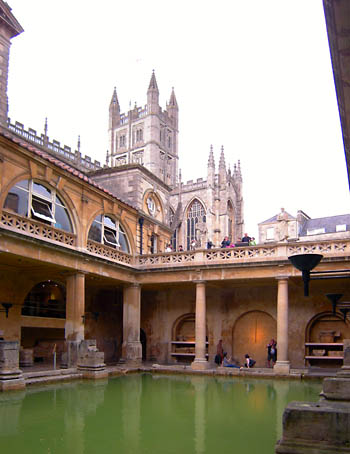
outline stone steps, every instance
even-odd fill
[[[26,385],[51,383],[61,381],[74,380],[82,378],[82,374],[77,372],[77,368],[71,368],[69,369],[48,370],[36,371],[32,371],[23,373],[23,377],[25,380]]]

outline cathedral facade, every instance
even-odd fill
[[[232,242],[242,237],[243,221],[242,177],[239,160],[232,170],[226,167],[224,151],[222,146],[218,166],[215,165],[213,147],[210,148],[206,178],[200,178],[195,181],[182,182],[179,166],[178,134],[179,110],[174,88],[164,111],[159,104],[159,88],[153,71],[147,92],[147,104],[143,107],[136,106],[127,113],[121,113],[116,89],[114,89],[109,109],[109,139],[110,147],[107,157],[107,166],[93,173],[92,178],[113,193],[143,212],[144,217],[168,225],[172,232],[172,250],[191,249],[191,244],[198,248],[205,248],[209,240],[216,246],[220,246],[223,237],[228,236]],[[160,244],[155,233],[146,246],[146,252],[163,252],[165,245]]]

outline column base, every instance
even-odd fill
[[[141,342],[135,341],[137,342],[128,342],[124,344],[123,344],[122,348],[123,356],[122,354],[123,360],[124,360],[126,365],[131,366],[137,366],[142,364],[142,347]]]
[[[337,377],[348,378],[350,378],[350,366],[342,366],[340,370],[337,373]]]
[[[290,362],[288,361],[277,361],[274,366],[274,373],[277,375],[289,375],[290,373]]]
[[[208,361],[204,359],[203,360],[199,359],[195,359],[191,364],[191,368],[194,370],[206,370],[211,368],[211,367]]]
[[[87,370],[89,369],[81,370],[79,369],[83,376],[83,379],[90,379],[95,380],[104,379],[108,378],[108,372],[106,369],[102,370]]]

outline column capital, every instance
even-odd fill
[[[279,275],[281,276],[276,276],[275,279],[279,281],[280,280],[288,280],[290,277],[290,275]]]
[[[208,281],[205,280],[199,279],[191,281],[196,284],[204,284]]]
[[[127,283],[123,285],[124,290],[125,289],[130,288],[141,288],[141,284],[136,282],[132,282],[134,283]]]

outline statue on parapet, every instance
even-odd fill
[[[289,219],[288,214],[283,207],[281,210],[280,215],[279,213],[277,217],[278,225],[278,231],[279,241],[287,241],[287,240],[289,236],[288,229],[288,225]]]

